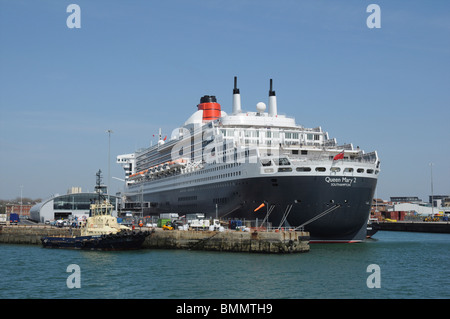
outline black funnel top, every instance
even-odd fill
[[[216,97],[214,96],[204,95],[206,96],[201,97],[200,102],[201,103],[210,103],[217,102]]]
[[[275,96],[276,94],[275,95],[275,91],[272,90],[272,79],[270,79],[270,85],[269,96]]]
[[[234,85],[233,94],[239,94],[240,92],[238,88],[237,87],[237,78],[235,75],[234,80]]]

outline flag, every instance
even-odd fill
[[[258,211],[260,209],[266,205],[263,203],[255,209],[254,212]]]
[[[344,159],[344,151],[342,151],[342,152],[338,154],[335,156],[334,155],[333,161],[335,160]]]
[[[163,140],[165,141],[167,137],[166,135]]]

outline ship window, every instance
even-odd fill
[[[278,163],[278,165],[282,166],[283,165],[290,165],[290,163],[288,159],[286,158],[279,158]]]
[[[297,167],[296,170],[300,172],[310,172],[311,170],[311,168],[309,167]]]
[[[364,169],[362,168],[358,168],[357,171],[359,173],[364,173]]]
[[[271,164],[271,160],[261,160],[262,167],[263,166],[271,166],[272,162]]]
[[[301,153],[301,155],[307,155],[308,153],[308,151],[306,150],[302,150]]]
[[[316,169],[314,169],[318,172],[325,172],[326,170],[326,168],[324,167],[316,167]]]
[[[292,168],[290,167],[280,167],[279,169],[278,167],[278,172],[291,172],[292,170]]]
[[[367,169],[367,173],[369,174],[373,174],[374,170],[372,169]]]
[[[286,132],[285,134],[285,138],[290,139],[297,139],[299,138],[299,134],[294,132]]]
[[[353,168],[346,168],[345,167],[344,172],[353,172]]]
[[[331,167],[330,170],[332,172],[340,172],[341,169],[338,167]]]

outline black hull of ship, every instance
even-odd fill
[[[149,232],[137,232],[131,233],[123,233],[105,235],[93,236],[63,237],[44,237],[40,239],[44,248],[78,249],[87,250],[103,250],[107,251],[120,250],[131,250],[140,249],[148,233]]]
[[[340,206],[326,215],[306,225],[303,229],[310,232],[311,242],[360,242],[366,238],[367,228],[367,223],[377,180],[373,178],[361,177],[341,178],[347,182],[337,183],[330,182],[330,176],[270,176],[226,181],[212,184],[194,186],[151,193],[144,192],[144,201],[153,203],[147,214],[157,214],[170,212],[180,214],[203,213],[208,217],[215,218],[217,205],[217,216],[224,219],[233,218],[262,221],[266,215],[268,207],[275,205],[269,217],[272,226],[279,226],[288,207],[292,205],[291,209],[283,226],[288,225],[294,227],[302,225],[328,209]],[[256,212],[253,210],[263,203],[267,205]]]

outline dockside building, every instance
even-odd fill
[[[64,219],[73,219],[76,217],[79,219],[87,218],[89,215],[90,204],[94,202],[94,200],[98,198],[98,193],[84,193],[72,193],[64,195],[55,195],[31,207],[30,212],[30,219],[37,222],[41,222]],[[117,197],[110,195],[110,201],[115,208],[116,206]],[[117,216],[116,210],[114,210],[113,215]]]

